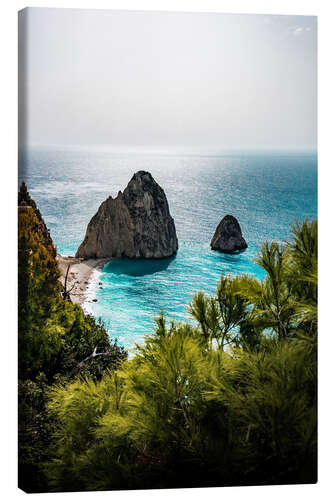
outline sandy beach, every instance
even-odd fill
[[[73,303],[82,305],[86,298],[86,292],[88,287],[94,270],[101,270],[107,262],[108,262],[112,259],[92,259],[84,260],[79,258],[63,256],[58,253],[57,259],[61,275],[61,283],[64,284],[68,266],[70,265],[68,273],[66,288],[68,290],[72,289],[70,296]]]

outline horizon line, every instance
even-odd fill
[[[124,153],[129,154],[134,153],[173,155],[181,154],[196,155],[214,155],[250,153],[299,153],[318,154],[318,148],[314,147],[254,147],[235,148],[227,147],[223,148],[211,147],[202,147],[202,148],[186,146],[159,146],[137,145],[133,146],[129,145],[91,144],[89,145],[77,144],[36,144],[23,145],[18,147],[19,153],[35,149],[48,150],[76,151],[97,152]]]

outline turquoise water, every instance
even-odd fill
[[[98,302],[89,305],[94,315],[103,318],[112,338],[118,338],[120,343],[129,348],[153,328],[153,318],[162,310],[171,318],[181,320],[188,317],[186,307],[197,289],[213,293],[221,273],[250,273],[262,279],[263,271],[252,262],[262,241],[274,239],[281,242],[289,236],[289,225],[293,218],[315,218],[317,213],[317,158],[315,154],[285,153],[252,153],[197,156],[150,154],[116,154],[101,152],[32,150],[20,162],[20,180],[24,179],[32,196],[41,210],[59,253],[73,256],[84,235],[87,224],[105,198],[124,189],[135,171],[148,170],[164,190],[168,199],[171,214],[174,218],[179,242],[179,251],[174,258],[157,261],[115,260],[106,265],[97,279],[103,283],[101,290],[97,285],[95,291]],[[229,213],[238,219],[249,248],[239,255],[224,255],[210,250],[209,244],[216,227],[222,217]]]

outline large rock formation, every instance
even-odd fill
[[[140,171],[135,173],[123,193],[120,191],[115,199],[110,197],[102,203],[97,212],[89,223],[84,240],[79,247],[75,256],[86,259],[91,258],[125,257],[130,258],[162,258],[171,256],[178,250],[178,243],[174,221],[170,214],[167,199],[163,190],[155,181],[149,172]]]
[[[241,229],[239,224],[236,218],[231,215],[226,215],[219,224],[211,241],[211,248],[214,250],[218,250],[224,253],[232,253],[243,250],[247,248],[247,244],[244,238],[243,238]]]

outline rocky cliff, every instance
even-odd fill
[[[43,244],[52,256],[55,257],[56,255],[56,249],[51,238],[50,233],[34,200],[30,196],[25,183],[22,182],[18,196],[18,208],[19,212],[25,212],[32,211],[36,217],[36,224],[34,229],[39,236]]]
[[[220,251],[224,253],[232,253],[243,250],[247,248],[247,244],[244,238],[243,238],[241,229],[239,224],[237,220],[234,216],[230,215],[226,215],[221,221],[217,227],[214,235],[212,239],[210,244],[212,249]]]
[[[131,258],[162,258],[171,256],[178,250],[178,243],[174,221],[170,214],[167,199],[163,190],[156,182],[149,172],[140,171],[135,173],[123,193],[119,192],[116,198],[110,197],[102,203],[97,212],[91,220],[88,225],[85,237],[75,255],[85,259],[92,258],[124,257]]]

